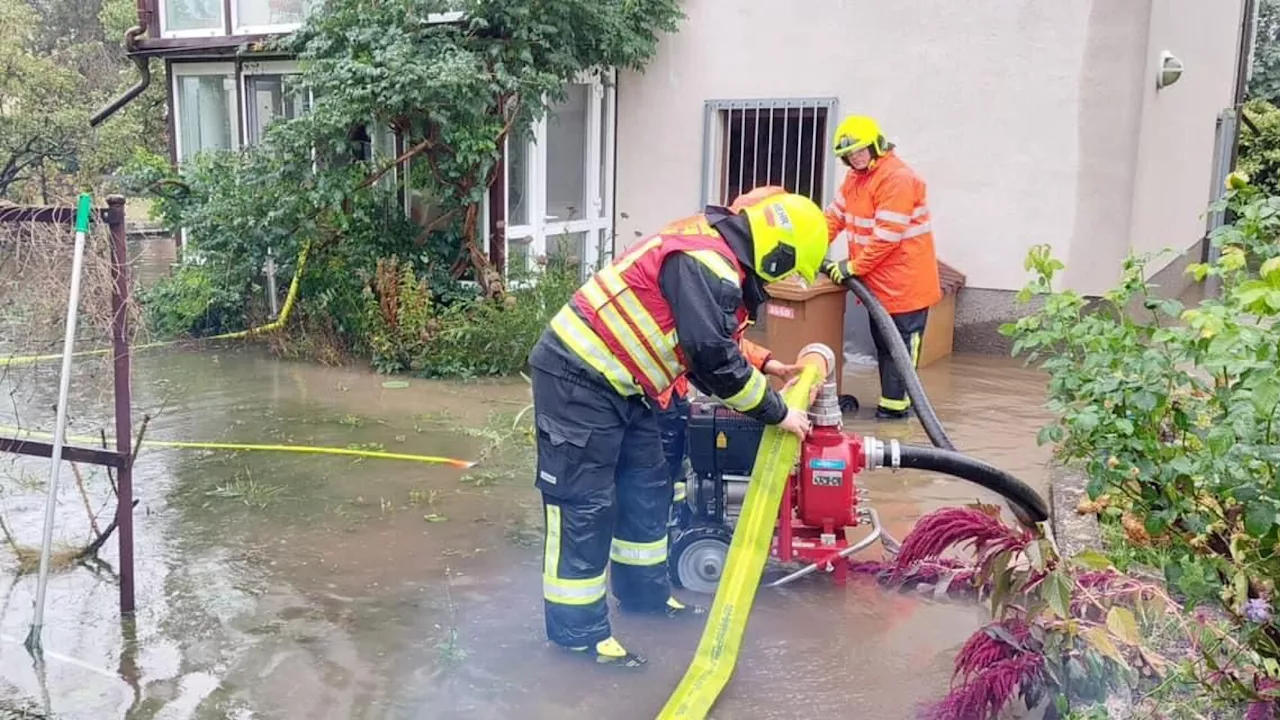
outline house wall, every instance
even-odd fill
[[[1146,236],[1191,230],[1184,247],[1198,238],[1191,221],[1163,216],[1156,189],[1144,192],[1138,205],[1134,186],[1147,177],[1159,178],[1202,207],[1207,199],[1210,160],[1195,139],[1196,161],[1183,163],[1170,147],[1225,106],[1222,89],[1232,85],[1240,0],[1071,0],[1057,3],[999,0],[976,4],[913,0],[882,4],[868,0],[808,0],[804,13],[780,13],[769,0],[689,0],[680,33],[663,40],[658,57],[642,74],[629,72],[619,78],[617,197],[619,246],[625,246],[665,221],[696,210],[700,194],[704,101],[715,99],[837,97],[837,115],[864,113],[878,117],[903,158],[927,179],[939,256],[969,277],[958,306],[957,346],[979,349],[1015,310],[1010,296],[1028,279],[1022,263],[1029,247],[1046,242],[1068,265],[1063,284],[1091,294],[1110,286],[1136,228]],[[1147,96],[1154,83],[1152,44],[1181,43],[1193,34],[1200,47],[1174,50],[1189,64],[1187,76],[1161,95],[1182,91],[1176,102]],[[1212,153],[1212,120],[1202,142]]]
[[[1235,73],[1244,0],[1217,0],[1213,2],[1188,2],[1184,0],[1154,0],[1142,88],[1142,114],[1133,212],[1130,235],[1134,252],[1157,252],[1169,247],[1180,253],[1196,245],[1206,233],[1205,204],[1221,194],[1212,177],[1217,122],[1220,111],[1233,106]],[[1186,68],[1178,83],[1158,91],[1156,85],[1161,52],[1167,50],[1182,60]],[[1179,294],[1190,284],[1185,275],[1169,272],[1163,277],[1164,291]],[[1187,264],[1172,254],[1149,266],[1151,273],[1173,265],[1169,270],[1177,270]],[[1198,253],[1192,252],[1192,261],[1199,261]]]

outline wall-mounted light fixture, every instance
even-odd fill
[[[1161,55],[1159,71],[1157,77],[1157,89],[1163,89],[1176,83],[1181,77],[1185,67],[1183,62],[1169,51],[1163,51]]]

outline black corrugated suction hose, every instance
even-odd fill
[[[1020,521],[1030,525],[1048,520],[1048,508],[1042,496],[1016,477],[987,463],[954,451],[930,447],[903,445],[900,449],[899,467],[938,472],[973,482],[998,494],[1007,500]]]
[[[1015,515],[1024,525],[1031,526],[1048,518],[1047,505],[1039,493],[1012,475],[986,463],[959,453],[940,422],[923,388],[905,343],[891,317],[875,297],[857,277],[848,277],[841,283],[862,302],[877,330],[888,345],[891,357],[905,383],[908,396],[927,435],[935,448],[902,446],[901,466],[944,473],[970,481],[992,490],[1006,499]],[[908,465],[908,456],[914,464]]]
[[[916,372],[908,350],[893,320],[874,295],[855,277],[848,277],[841,283],[856,296],[867,309],[870,319],[888,346],[894,363],[906,385],[908,396],[912,402],[927,435],[934,446],[949,450],[956,450],[933,409]]]

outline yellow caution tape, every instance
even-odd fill
[[[237,340],[274,332],[285,326],[296,303],[301,277],[307,261],[309,246],[305,246],[301,249],[298,259],[298,265],[287,292],[284,304],[277,319],[269,323],[250,329],[201,338],[147,343],[130,347],[132,351],[172,346],[183,342],[217,340]],[[46,361],[61,360],[62,353],[5,358],[0,356],[0,368],[33,364]],[[113,348],[98,349],[73,352],[71,356],[76,357],[110,354]]]
[[[188,441],[144,440],[140,444],[147,446],[180,449],[199,449],[237,451],[263,451],[360,457],[364,458],[407,461],[431,464],[442,464],[463,469],[473,467],[475,462],[444,457],[336,447],[279,444],[275,445]],[[11,427],[0,427],[0,431],[13,434],[15,438],[19,436],[52,438],[54,434]],[[67,435],[65,440],[83,443],[99,443],[100,438]]]
[[[706,626],[690,667],[658,716],[658,720],[704,720],[732,674],[755,595],[770,549],[782,496],[799,452],[799,440],[794,434],[769,425],[764,430],[750,481]],[[806,367],[798,380],[783,395],[788,407],[807,410],[811,391],[822,379],[814,367]]]

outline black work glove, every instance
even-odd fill
[[[852,269],[848,260],[844,260],[834,263],[827,261],[821,266],[821,270],[826,274],[837,284],[842,284],[845,279],[856,276]]]

